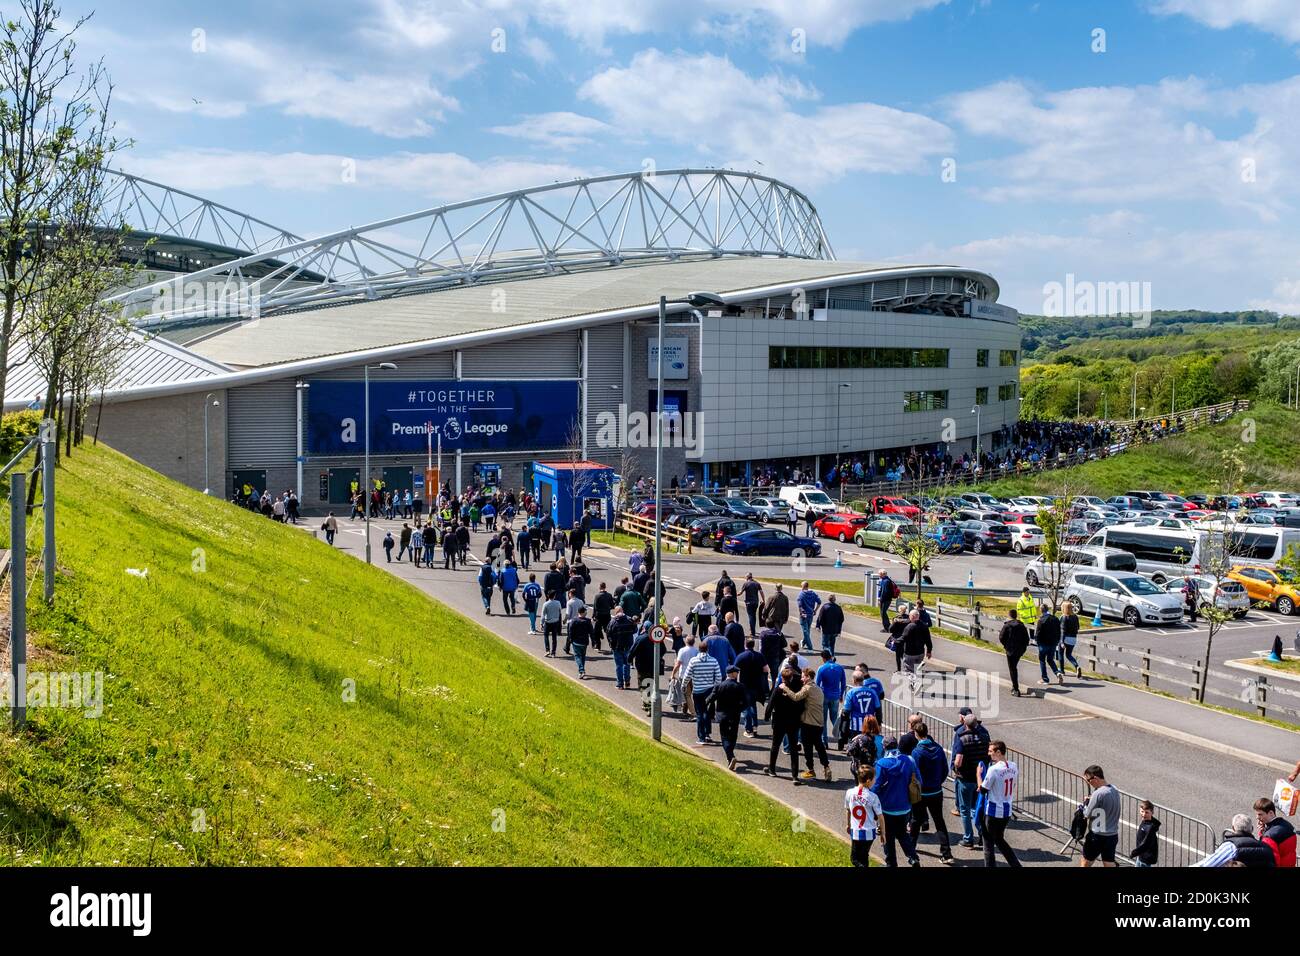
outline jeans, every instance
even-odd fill
[[[830,652],[833,659],[835,655],[835,645],[839,635],[839,632],[831,633],[823,632],[822,637],[822,649]]]
[[[719,727],[722,747],[726,756],[729,761],[735,758],[735,748],[739,727],[739,722],[736,718],[719,715]]]
[[[561,621],[544,622],[544,644],[545,652],[554,655],[557,651],[558,644],[561,628]]]
[[[748,617],[749,623],[749,630],[751,635],[756,635],[757,631],[756,625],[758,608],[758,604],[746,604],[745,607]]]
[[[409,545],[403,545],[399,548],[397,560],[400,562],[404,559],[403,558],[409,547]]]
[[[884,854],[887,867],[897,867],[896,845],[901,844],[904,856],[910,862],[916,858],[915,844],[909,832],[908,825],[910,813],[885,814]]]
[[[630,687],[630,666],[626,651],[615,647],[612,651],[615,668],[616,683],[619,688]]]
[[[493,590],[489,587],[487,588],[481,588],[481,596],[485,609],[490,613]]]
[[[585,665],[587,645],[583,644],[571,644],[571,651],[576,663],[579,675],[585,675]]]
[[[1006,654],[1009,674],[1011,679],[1013,693],[1019,694],[1020,688],[1018,678],[1018,664],[1020,660],[1020,655],[1016,655]]]
[[[974,818],[977,796],[977,786],[974,780],[967,781],[959,778],[955,786],[957,806],[962,821],[963,840],[967,842],[974,842],[977,836]]]
[[[814,749],[822,768],[829,768],[829,762],[824,740],[824,728],[819,728],[805,723],[801,728],[801,738],[807,770],[812,772]]]
[[[517,613],[517,592],[512,590],[502,592],[502,600],[506,614],[513,614]]]
[[[526,570],[530,567],[530,559],[529,548],[527,543],[518,549],[519,558],[521,567]]]
[[[890,621],[888,615],[889,606],[892,602],[892,598],[887,597],[880,601],[880,613],[882,629],[886,631],[889,629]]]
[[[1053,644],[1051,645],[1038,644],[1038,651],[1041,675],[1042,681],[1048,681],[1048,670],[1049,665],[1054,675],[1060,673],[1056,662],[1057,646]]]
[[[942,857],[950,857],[950,838],[943,816],[943,805],[944,795],[942,790],[933,794],[923,794],[921,802],[913,806],[913,814],[910,826],[910,836],[916,841],[922,825],[927,815],[933,820],[940,844],[940,853]]]
[[[1005,831],[1010,821],[1007,817],[993,818],[985,816],[982,820],[982,830],[985,834],[984,847],[984,861],[986,867],[996,867],[995,849],[1001,852],[1009,867],[1018,867],[1022,866],[1005,837]]]
[[[537,614],[536,609],[527,611],[529,619],[529,628],[530,632],[536,632]]]
[[[824,699],[823,710],[823,724],[822,741],[823,745],[829,745],[829,730],[837,725],[841,707],[841,699]]]
[[[789,740],[789,753],[792,778],[798,779],[799,731],[797,725],[784,728],[773,727],[772,737],[769,760],[769,771],[775,773],[778,754],[783,740]]]
[[[606,636],[606,631],[611,618],[603,615],[597,615],[593,621],[594,629],[593,644],[598,650]]]
[[[333,546],[335,536],[336,532],[332,530],[327,529],[325,533],[326,539],[328,545]]]
[[[1074,655],[1075,644],[1070,644],[1063,641],[1059,646],[1058,656],[1060,668],[1063,672],[1066,667],[1066,660],[1068,659],[1071,665],[1079,670],[1079,664]]]
[[[696,715],[697,729],[697,738],[698,742],[704,742],[707,737],[711,736],[712,726],[706,701],[712,688],[703,693],[697,692],[693,693],[693,702]]]
[[[752,733],[756,731],[757,725],[757,707],[756,704],[745,708],[741,713],[744,729],[748,732]]]
[[[802,633],[802,648],[809,650],[814,650],[811,640],[810,632],[812,621],[811,617],[800,616],[800,625]]]
[[[393,550],[391,546],[386,546],[384,550],[385,550],[386,554],[386,561],[391,564],[392,558],[392,552]]]

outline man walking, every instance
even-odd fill
[[[593,600],[593,622],[594,628],[593,645],[596,650],[600,649],[602,640],[611,621],[613,612],[616,606],[613,596],[608,592],[606,582],[601,581],[598,586],[598,591]]]
[[[742,713],[745,737],[750,738],[756,737],[757,721],[757,704],[766,702],[769,690],[769,665],[764,656],[755,649],[755,641],[753,637],[745,639],[745,650],[737,656],[736,663],[739,673],[739,679],[749,695],[750,701]]]
[[[824,700],[822,744],[829,747],[829,733],[838,725],[842,698],[845,692],[847,680],[843,667],[833,659],[832,652],[824,648],[821,652],[822,662],[816,672],[815,681],[822,692]]]
[[[897,737],[890,736],[883,739],[883,755],[875,764],[876,778],[872,788],[879,798],[884,816],[885,861],[888,867],[898,867],[896,848],[900,843],[909,866],[920,867],[920,862],[908,827],[912,811],[910,796],[911,780],[920,778],[913,758],[899,753]]]
[[[559,636],[562,628],[563,606],[559,599],[558,595],[552,595],[546,600],[542,610],[542,621],[545,653],[545,657],[555,657],[557,652]]]
[[[888,614],[891,603],[898,596],[899,592],[897,585],[893,582],[886,569],[880,569],[876,597],[880,609],[881,627],[882,632],[889,632],[890,626],[890,620]]]
[[[1045,601],[1039,604],[1039,616],[1035,632],[1035,640],[1037,645],[1041,675],[1040,684],[1050,684],[1047,671],[1050,666],[1058,684],[1064,684],[1064,677],[1057,665],[1057,653],[1061,635],[1060,620],[1053,614]]]
[[[789,618],[789,598],[785,595],[781,584],[775,584],[775,592],[765,603],[761,616],[761,622],[764,627],[772,629],[781,633],[785,624]]]
[[[744,583],[741,587],[741,594],[749,622],[749,633],[751,637],[757,637],[757,622],[758,612],[764,598],[762,587],[753,577],[752,573],[747,573]]]
[[[805,756],[806,768],[799,778],[804,780],[815,779],[816,775],[813,768],[813,753],[815,749],[826,781],[831,780],[831,772],[824,740],[824,696],[815,679],[817,674],[810,666],[802,671],[803,684],[798,690],[783,682],[778,689],[778,693],[783,693],[802,705],[800,720],[800,740]]]
[[[949,772],[948,760],[942,747],[930,737],[927,726],[923,720],[916,723],[911,732],[915,735],[916,744],[910,755],[917,765],[921,791],[921,802],[914,807],[910,830],[911,839],[916,842],[927,815],[932,820],[940,842],[940,859],[946,866],[953,863],[949,834],[943,816],[944,784]]]
[[[1005,837],[1005,830],[1011,819],[1018,769],[1015,763],[1007,760],[1006,744],[1000,740],[991,742],[988,748],[988,756],[991,763],[979,776],[979,788],[984,800],[984,812],[982,816],[982,830],[984,838],[984,859],[986,867],[996,867],[995,850],[1000,851],[1010,867],[1021,867],[1020,862]]]
[[[685,673],[686,680],[691,684],[693,703],[696,715],[697,731],[696,747],[712,742],[709,699],[714,687],[722,681],[722,672],[716,659],[709,653],[702,651],[690,660]]]
[[[634,621],[619,608],[615,606],[608,627],[608,635],[609,647],[612,653],[615,667],[616,685],[618,689],[631,689],[629,655],[636,636],[636,626]],[[600,594],[608,594],[602,590]]]
[[[1038,605],[1030,593],[1029,587],[1025,586],[1022,590],[1021,595],[1017,601],[1016,608],[1019,619],[1025,626],[1030,635],[1032,641],[1038,619]]]
[[[962,722],[954,738],[952,768],[956,778],[955,785],[957,809],[962,822],[963,836],[960,844],[966,848],[977,848],[976,836],[983,845],[983,834],[976,819],[976,801],[979,782],[978,772],[981,764],[989,759],[990,736],[987,730],[969,708],[963,708]]]
[[[1083,808],[1087,829],[1082,848],[1081,863],[1082,867],[1090,867],[1100,857],[1103,867],[1117,867],[1116,852],[1118,842],[1121,808],[1121,798],[1118,790],[1106,782],[1102,768],[1097,765],[1091,765],[1083,772],[1084,780],[1093,789]]]
[[[735,751],[741,715],[751,704],[749,693],[739,679],[739,668],[734,665],[728,669],[725,680],[715,686],[708,696],[706,705],[715,709],[718,717],[721,742],[730,770],[735,771],[737,767]]]
[[[1029,640],[1028,632],[1023,623],[1018,620],[1018,611],[1012,607],[1008,612],[1008,620],[1003,624],[999,634],[999,642],[1005,651],[1012,688],[1012,697],[1020,697],[1021,693],[1018,678],[1018,663],[1028,648]]]
[[[814,649],[811,641],[810,632],[817,609],[821,604],[821,599],[809,586],[808,581],[803,581],[796,599],[802,636],[802,648],[810,651]]]
[[[589,645],[593,629],[591,621],[587,617],[587,609],[584,604],[579,610],[577,616],[569,622],[566,638],[566,645],[570,649],[576,663],[580,680],[586,680],[585,668],[586,658],[586,652]]]
[[[833,657],[835,653],[835,646],[837,639],[843,628],[844,618],[844,613],[834,594],[830,594],[817,616],[816,623],[822,634],[822,647],[823,653],[828,652]]]

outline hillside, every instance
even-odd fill
[[[58,478],[59,585],[55,610],[32,607],[33,671],[105,671],[103,717],[89,720],[78,710],[34,709],[25,733],[0,732],[0,864],[306,864],[829,865],[846,859],[846,847],[814,825],[795,833],[790,812],[704,760],[649,740],[645,727],[389,575],[331,550],[311,536],[190,491],[106,449],[86,448],[64,463]]]
[[[1106,497],[1132,490],[1156,489],[1178,493],[1216,492],[1221,489],[1221,452],[1235,445],[1246,468],[1245,487],[1255,489],[1276,488],[1287,489],[1300,488],[1300,444],[1296,440],[1300,414],[1272,404],[1262,403],[1220,425],[1138,448],[1107,459],[1024,478],[1012,478],[988,484],[987,490],[996,495],[1059,493],[1067,484],[1071,494],[1093,494]],[[1254,442],[1242,442],[1243,435],[1253,435]],[[1247,421],[1254,421],[1253,433],[1247,426]]]

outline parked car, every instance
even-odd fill
[[[900,497],[877,496],[868,502],[870,513],[874,515],[896,514],[915,520],[920,517],[920,508]]]
[[[1164,587],[1167,592],[1181,594],[1186,605],[1186,596],[1182,593],[1188,580],[1194,581],[1199,594],[1198,611],[1202,611],[1211,601],[1212,595],[1214,605],[1238,619],[1246,617],[1252,603],[1248,593],[1242,584],[1235,580],[1223,579],[1216,588],[1215,577],[1208,575],[1191,575],[1184,577],[1174,577],[1167,580]]]
[[[966,520],[957,522],[962,531],[967,548],[977,555],[989,551],[996,551],[1003,554],[1009,553],[1012,547],[1012,538],[1007,526],[999,522],[983,520]]]
[[[1043,530],[1034,524],[1025,522],[1007,522],[1006,525],[1010,533],[1012,542],[1012,549],[1016,554],[1041,550],[1045,539]]]
[[[734,520],[726,516],[709,515],[692,521],[688,526],[692,546],[702,546],[707,542],[711,542],[711,535],[713,528],[717,525],[727,521]]]
[[[753,556],[770,555],[789,557],[818,557],[821,553],[820,544],[812,539],[790,535],[788,532],[770,528],[758,529],[724,537],[721,550],[725,553]]]
[[[678,511],[668,515],[664,520],[664,526],[685,529],[693,522],[701,518],[708,517],[701,512],[693,510],[689,511]]]
[[[823,515],[835,513],[837,509],[835,502],[822,490],[811,485],[783,486],[779,492],[780,499],[786,502],[799,518],[803,518],[806,512],[811,510],[815,515]]]
[[[954,517],[958,522],[971,521],[982,521],[996,523],[1004,523],[1005,513],[1001,511],[967,507],[955,513]]]
[[[728,518],[712,525],[708,531],[708,543],[717,551],[721,550],[723,541],[726,537],[738,535],[748,531],[759,530],[763,527],[760,523],[746,519],[732,519]]]
[[[682,508],[697,510],[705,514],[718,515],[725,515],[728,509],[713,499],[705,495],[682,495],[675,498],[675,503]]]
[[[961,553],[965,547],[965,538],[961,528],[955,523],[946,521],[923,527],[923,533],[937,541],[941,550],[945,553]]]
[[[919,534],[920,530],[916,524],[903,520],[893,520],[878,517],[872,520],[864,527],[859,528],[854,535],[854,543],[861,547],[888,549],[893,541],[901,541],[907,537]]]
[[[1017,514],[1028,515],[1036,515],[1041,508],[1046,507],[1036,500],[1028,496],[1017,496],[1009,499],[1007,503],[1009,508]]]
[[[960,494],[956,497],[964,503],[961,507],[971,508],[972,507],[988,511],[1002,509],[1005,504],[994,496],[984,493],[969,492]]]
[[[1106,504],[1110,505],[1120,512],[1129,511],[1143,512],[1150,510],[1147,500],[1132,496],[1115,496],[1106,500]]]
[[[1067,600],[1085,611],[1100,608],[1102,616],[1117,617],[1133,627],[1142,624],[1179,624],[1183,617],[1183,600],[1181,594],[1170,594],[1146,578],[1138,575],[1113,575],[1090,571],[1073,573],[1065,588]]]
[[[1031,587],[1037,587],[1041,584],[1068,578],[1070,574],[1090,568],[1111,572],[1127,574],[1137,574],[1137,559],[1130,553],[1119,549],[1083,546],[1062,549],[1058,563],[1054,565],[1046,561],[1041,555],[1036,557],[1025,566],[1025,582]]]
[[[710,497],[713,501],[724,507],[728,513],[740,518],[744,518],[755,521],[759,521],[759,512],[745,500],[737,496],[728,496],[724,497]]]
[[[654,520],[656,516],[656,502],[652,499],[639,504],[632,512],[635,516]],[[692,508],[685,508],[672,501],[662,501],[662,507],[661,518],[666,521],[668,517],[676,513],[696,510]]]
[[[813,526],[814,535],[834,538],[841,542],[845,542],[853,538],[857,531],[870,523],[871,519],[862,515],[837,513],[818,519]]]
[[[764,523],[787,523],[790,510],[789,504],[778,498],[759,497],[750,499],[749,504],[759,515],[758,520]]]
[[[1228,574],[1229,578],[1243,585],[1252,600],[1269,604],[1273,610],[1286,615],[1292,615],[1300,605],[1300,580],[1292,572],[1271,567],[1255,566],[1235,566]]]

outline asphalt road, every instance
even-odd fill
[[[1247,811],[1257,795],[1271,792],[1273,775],[1258,765],[1159,735],[1139,732],[1117,720],[1085,716],[1049,697],[1013,698],[1007,693],[984,687],[972,691],[994,736],[1003,736],[1012,747],[1075,774],[1091,763],[1101,763],[1112,783],[1127,791],[1207,823],[1216,834],[1234,813]],[[749,569],[758,577],[800,577],[786,562],[735,558],[678,559],[668,558],[662,572],[669,589],[664,603],[667,615],[684,617],[698,598],[694,587],[715,581],[723,566],[739,581]],[[389,569],[539,657],[540,640],[526,636],[526,622],[484,617],[471,570],[450,572],[393,564]],[[850,615],[847,632],[836,651],[846,667],[863,658],[885,679],[894,669],[893,655],[869,642],[881,636],[872,620]],[[596,583],[604,579],[612,588],[626,571],[625,553],[596,547],[585,555]],[[597,679],[585,683],[631,710],[640,706],[613,689],[612,664],[601,665],[603,656],[597,655]],[[927,700],[922,710],[953,722],[962,699]],[[837,763],[833,793],[817,816],[835,821],[839,795],[847,770]],[[741,755],[756,771],[766,755],[767,740],[742,740]],[[343,522],[338,544],[355,553],[362,545],[360,523]],[[374,558],[383,563],[383,551],[378,545],[385,527],[400,529],[401,522],[374,521]],[[1056,833],[1048,831],[1039,842],[1043,863],[1060,857],[1050,851]],[[685,742],[693,738],[690,726],[669,718],[675,736]],[[834,569],[809,563],[805,576],[827,578]],[[1028,657],[1021,666],[1022,682],[1032,684],[1036,667]],[[948,560],[955,568],[935,580],[945,584],[971,556]],[[1066,690],[1086,694],[1089,681],[1070,678]],[[816,799],[809,795],[814,788],[800,788],[799,800],[812,804]],[[990,670],[1001,671],[1001,658],[990,653]],[[572,663],[559,659],[547,663],[567,671]],[[775,794],[789,801],[789,782]],[[1042,783],[1040,790],[1058,792],[1066,788]],[[471,546],[476,551],[485,539],[480,533]],[[758,777],[764,789],[770,790],[771,778]],[[1011,559],[991,559],[1007,563],[1004,573],[1012,573]],[[792,637],[797,635],[797,622],[785,629]],[[1046,791],[1036,799],[1055,799]],[[841,568],[840,575],[861,573]]]

